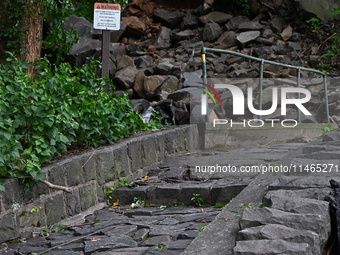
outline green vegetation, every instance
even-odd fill
[[[217,208],[221,208],[225,207],[225,205],[221,203],[215,203],[214,207]]]
[[[321,25],[325,24],[317,17],[313,17],[311,18],[310,19],[306,21],[310,26],[310,28],[314,31],[316,31],[320,29]]]
[[[319,140],[322,140],[326,133],[332,132],[336,132],[337,130],[332,124],[328,124],[326,125],[325,125],[321,132],[322,132],[321,136],[320,136]]]
[[[116,189],[122,187],[130,185],[130,180],[123,178],[120,179],[116,182],[115,182],[113,186],[107,189],[106,194],[110,200],[111,198],[112,200],[112,195]],[[109,206],[110,204],[109,199],[108,201],[107,202]]]
[[[192,202],[197,206],[202,206],[204,204],[204,200],[200,197],[200,194],[196,194],[194,193],[191,199]]]
[[[157,249],[161,251],[165,250],[169,250],[168,249],[165,245],[161,244],[160,243],[157,247]]]
[[[41,180],[45,177],[41,172],[41,164],[61,155],[69,149],[87,146],[98,146],[102,144],[113,143],[119,139],[140,130],[148,129],[148,125],[143,122],[140,115],[132,111],[132,105],[127,97],[119,97],[114,94],[104,93],[104,86],[108,84],[112,90],[114,86],[108,80],[97,77],[96,71],[99,67],[99,62],[92,59],[88,65],[76,69],[66,62],[56,66],[51,65],[45,58],[36,63],[37,74],[33,77],[27,73],[28,64],[16,58],[11,53],[4,64],[0,64],[0,95],[3,100],[0,103],[0,177],[5,178],[22,178],[28,180]],[[152,123],[151,128],[158,124]]]
[[[196,230],[198,233],[202,233],[205,229],[207,225],[205,224],[203,224],[202,227],[201,227]]]
[[[69,15],[74,15],[84,17],[91,22],[93,21],[93,12],[94,4],[98,0],[34,0],[35,3],[41,3],[43,12],[42,17],[48,26],[44,28],[46,30],[47,34],[46,38],[43,38],[43,48],[53,50],[57,55],[58,61],[61,61],[66,55],[73,44],[77,39],[77,33],[73,30],[65,30],[63,27],[63,23]],[[20,0],[13,1],[11,0],[3,0],[0,10],[0,18],[3,20],[0,23],[0,49],[14,52],[21,48],[23,35],[27,32],[25,26],[26,19],[23,16],[32,14],[37,11],[29,5],[34,1]],[[128,2],[127,0],[101,0],[102,3],[119,3],[123,9],[127,6]]]

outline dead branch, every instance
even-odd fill
[[[64,191],[70,193],[72,193],[72,189],[71,187],[67,187],[53,184],[45,180],[42,180],[41,182],[48,186],[48,187],[52,189],[56,189]]]

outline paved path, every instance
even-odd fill
[[[273,144],[259,147],[232,149],[225,151],[189,153],[166,159],[159,167],[148,169],[148,180],[136,180],[135,186],[118,188],[112,196],[111,204],[119,199],[121,205],[114,208],[105,208],[87,216],[85,222],[76,226],[65,226],[65,229],[57,228],[57,233],[52,231],[47,235],[29,239],[21,243],[3,245],[0,254],[43,254],[68,255],[91,254],[105,255],[180,254],[220,255],[225,254],[256,254],[257,250],[262,251],[266,246],[269,254],[276,254],[279,249],[286,254],[320,254],[326,243],[330,229],[327,203],[323,201],[324,196],[330,192],[329,179],[338,177],[337,168],[340,164],[340,142],[334,142],[304,144],[297,143]],[[137,197],[139,201],[135,209],[129,208]],[[228,204],[223,209],[210,206]],[[278,228],[285,235],[281,237],[277,232]],[[139,207],[143,203],[152,207]],[[306,210],[314,210],[308,216]],[[304,235],[298,235],[296,228]],[[300,198],[291,201],[287,198]]]

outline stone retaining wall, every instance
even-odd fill
[[[13,239],[25,237],[57,224],[67,218],[78,215],[105,202],[106,198],[105,194],[106,188],[115,180],[122,177],[143,175],[143,169],[159,163],[168,156],[180,152],[197,149],[198,134],[196,126],[188,125],[149,134],[145,134],[124,140],[117,144],[92,151],[60,161],[43,168],[47,180],[54,184],[72,187],[72,193],[66,193],[62,191],[49,189],[46,185],[39,183],[24,193],[24,185],[17,179],[9,180],[5,185],[6,191],[0,193],[0,243]]]

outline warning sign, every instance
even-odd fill
[[[109,30],[119,30],[120,28],[120,14],[121,8],[120,4],[102,3],[95,3],[94,6],[94,28],[96,29]]]

